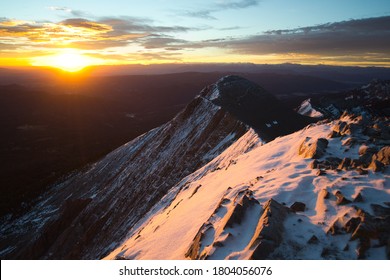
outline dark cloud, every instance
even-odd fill
[[[390,27],[388,25],[390,21],[390,16],[386,16],[384,17],[371,18],[361,19],[354,19],[347,21],[328,23],[320,25],[305,27],[298,28],[294,29],[274,30],[268,31],[264,34],[271,35],[277,35],[300,34],[304,34],[324,32],[376,32],[389,31]]]
[[[354,20],[339,22],[288,30],[273,30],[261,35],[250,36],[246,38],[227,41],[220,43],[220,46],[229,48],[236,52],[248,54],[297,53],[313,54],[336,55],[345,55],[353,53],[383,53],[390,54],[390,16],[387,17],[373,18]]]
[[[390,16],[386,17],[372,18],[338,22],[287,30],[274,30],[266,32],[263,34],[237,38],[217,38],[195,42],[191,41],[181,40],[171,36],[159,36],[155,35],[142,38],[137,42],[148,49],[183,50],[187,50],[212,47],[229,51],[233,53],[245,55],[259,55],[312,56],[321,57],[324,61],[357,62],[363,63],[365,59],[367,62],[388,63],[390,55]]]
[[[127,17],[107,17],[99,20],[102,23],[112,26],[114,30],[118,33],[129,33],[133,32],[138,33],[145,33],[162,32],[166,33],[175,32],[185,32],[199,30],[198,28],[179,26],[157,26],[153,25],[151,21],[147,19]]]

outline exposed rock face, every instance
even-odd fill
[[[368,168],[371,169],[375,172],[379,172],[383,170],[384,166],[385,165],[381,162],[376,160],[373,160]]]
[[[380,162],[384,165],[389,165],[390,163],[390,146],[385,146],[387,147],[384,147],[377,153],[373,156],[373,160],[379,161]]]
[[[236,203],[232,211],[228,212],[223,219],[223,224],[217,228],[211,222],[218,213],[221,206],[226,200],[222,199],[220,204],[214,212],[209,221],[202,225],[189,248],[185,256],[194,259],[212,259],[217,256],[221,259],[220,247],[222,251],[226,251],[224,247],[228,245],[230,239],[238,238],[230,232],[230,228],[234,228],[236,225],[240,225],[242,220],[249,217],[247,215],[254,215],[253,211],[257,212],[260,209],[258,201],[254,200],[250,191],[248,191],[243,194],[238,194]],[[258,220],[257,225],[254,229],[252,238],[246,242],[246,250],[252,253],[245,258],[256,259],[265,259],[282,243],[284,228],[284,221],[291,210],[272,199],[265,203],[263,211]],[[214,234],[210,243],[210,232]]]
[[[299,149],[298,153],[304,157],[304,158],[308,158],[317,159],[321,157],[325,154],[326,149],[328,145],[328,140],[321,138],[314,140],[310,139],[312,138],[307,137],[302,143],[299,148]]]
[[[223,197],[214,212],[206,223],[202,225],[197,234],[194,238],[185,256],[192,259],[208,259],[213,257],[213,255],[218,254],[218,248],[224,247],[225,242],[229,242],[229,239],[235,238],[229,229],[241,225],[244,219],[249,215],[251,215],[251,211],[261,210],[259,202],[252,197],[251,191],[245,191],[243,192],[239,192],[233,202]],[[223,218],[222,224],[218,226],[213,224],[212,221],[220,212],[221,208],[230,204],[234,204],[231,210],[227,212]],[[211,242],[206,240],[209,232],[215,232]]]
[[[262,88],[257,85],[245,80],[238,76],[229,76],[220,80],[217,86],[211,86],[211,89],[206,89],[211,92],[210,96],[215,104],[221,106],[230,113],[235,116],[240,120],[249,125],[258,132],[264,140],[269,141],[281,135],[285,135],[293,132],[312,122],[313,119],[298,114],[292,110],[287,108],[277,99],[271,94],[267,92]]]
[[[336,198],[337,198],[336,203],[339,205],[344,205],[350,203],[351,201],[344,197],[344,195],[339,191],[338,190],[335,194]]]
[[[266,204],[264,207],[264,212],[259,221],[256,231],[255,235],[251,242],[251,248],[254,248],[251,258],[257,260],[266,259],[281,243],[283,239],[284,225],[284,221],[290,211],[288,208],[271,199]]]

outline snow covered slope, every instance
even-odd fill
[[[312,125],[292,134],[278,138],[264,145],[253,130],[249,131],[212,161],[181,181],[128,233],[128,237],[105,258],[112,259],[319,259],[348,259],[365,258],[384,259],[390,257],[390,194],[389,169],[384,166],[389,164],[390,148],[385,144],[388,140],[389,120],[368,120],[362,117],[344,116],[341,120],[328,123]],[[376,136],[367,128],[378,127]]]
[[[388,165],[390,161],[390,126],[387,118],[373,118],[362,109],[357,110],[361,116],[345,116],[331,124],[322,122],[302,129],[310,120],[286,108],[276,99],[259,86],[237,76],[228,76],[207,87],[181,112],[171,121],[141,136],[112,152],[96,163],[71,175],[63,181],[53,185],[30,212],[18,217],[6,217],[0,221],[0,254],[1,258],[44,259],[93,259],[105,257],[111,259],[186,259],[343,258],[385,258],[390,256],[390,201]],[[369,111],[375,111],[375,107],[370,106]]]
[[[205,165],[247,132],[251,123],[267,139],[291,132],[294,129],[303,127],[308,121],[291,110],[286,110],[280,102],[256,84],[237,76],[227,76],[206,88],[180,113],[170,122],[143,135],[119,148],[91,166],[70,176],[64,181],[55,185],[45,194],[31,211],[20,217],[8,217],[2,221],[0,228],[0,256],[5,258],[84,259],[94,259],[102,257],[115,248],[117,244],[138,221],[177,183],[183,178]],[[251,118],[252,112],[256,117],[256,123]],[[270,127],[266,126],[266,122],[273,123]]]
[[[170,122],[143,135],[119,148],[85,170],[72,175],[65,181],[54,186],[42,197],[40,202],[27,214],[15,220],[3,220],[0,227],[0,255],[9,258],[52,258],[56,259],[83,258],[99,258],[120,240],[132,225],[136,222],[174,185],[181,179],[210,161],[247,131],[248,127],[221,107],[216,105],[204,96],[198,96],[180,113]],[[209,93],[205,90],[204,95]]]

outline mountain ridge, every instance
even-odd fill
[[[77,173],[52,188],[41,200],[34,209],[15,221],[5,222],[1,229],[2,235],[6,237],[1,240],[2,255],[14,258],[57,258],[61,259],[84,258],[99,258],[120,240],[130,227],[135,223],[179,180],[207,163],[229,146],[249,129],[247,125],[220,106],[200,95],[187,105],[185,109],[169,122],[139,137],[114,151],[82,172]],[[242,91],[247,86],[253,87],[252,83],[241,78],[235,82],[242,85]],[[26,228],[34,229],[37,235],[32,238]],[[12,228],[19,223],[20,230],[16,231]],[[11,243],[16,246],[6,246]]]
[[[144,259],[206,259],[291,258],[296,252],[287,245],[298,243],[302,258],[354,258],[353,248],[365,246],[358,257],[383,256],[383,240],[380,253],[371,251],[371,246],[366,246],[361,235],[354,244],[336,242],[334,238],[327,238],[325,232],[337,231],[337,227],[346,228],[345,221],[337,222],[340,217],[338,200],[347,205],[356,190],[369,201],[358,205],[363,213],[355,213],[352,207],[348,208],[352,218],[359,218],[361,227],[367,226],[363,219],[369,215],[381,219],[388,219],[380,211],[387,213],[385,201],[390,200],[387,183],[388,152],[385,148],[388,132],[388,119],[361,118],[345,115],[339,120],[330,123],[326,121],[304,127],[310,120],[284,108],[282,104],[257,85],[240,77],[228,76],[207,87],[175,117],[169,122],[142,135],[114,151],[99,161],[54,186],[29,213],[14,220],[3,220],[0,229],[0,254],[3,258],[40,259],[94,259],[98,258],[125,259],[139,258]],[[300,238],[293,229],[295,223],[300,223],[321,242],[314,256],[306,253],[312,246],[303,246],[309,237]],[[347,178],[361,175],[351,188],[335,168],[337,162],[337,169],[348,171]],[[376,145],[377,149],[367,149],[362,159],[355,160],[356,155],[367,144]],[[329,202],[315,203],[321,201],[324,188],[332,198]],[[349,245],[351,249],[346,254],[332,247]],[[388,233],[382,230],[383,224],[374,224],[384,240]],[[279,221],[270,220],[270,212],[280,211]],[[338,186],[323,187],[329,175],[329,183],[337,181]],[[372,211],[371,200],[379,205],[379,212]],[[279,248],[285,248],[291,255],[278,252]],[[372,128],[364,130],[362,124]],[[347,158],[337,158],[343,153]],[[325,224],[316,227],[315,222]],[[266,230],[272,224],[273,231]],[[285,122],[290,127],[280,126]],[[359,189],[358,184],[367,186]],[[253,113],[255,121],[249,118]],[[293,234],[286,236],[290,229]],[[257,215],[249,215],[254,210]],[[295,212],[305,212],[302,216]]]

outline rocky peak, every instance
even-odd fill
[[[204,89],[201,93],[202,97],[221,107],[241,121],[249,125],[258,132],[262,139],[269,141],[276,137],[290,133],[303,127],[311,122],[310,118],[302,116],[287,108],[274,96],[258,85],[240,76],[230,75],[222,78],[214,84]]]

